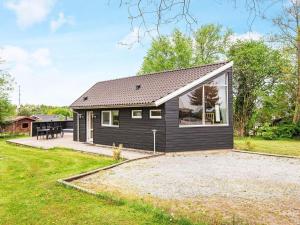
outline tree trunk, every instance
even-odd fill
[[[297,32],[297,75],[298,79],[297,88],[296,102],[295,107],[295,111],[294,115],[293,122],[296,123],[300,121],[300,27],[298,27]]]
[[[244,120],[240,120],[235,124],[237,124],[236,131],[237,131],[237,135],[240,137],[244,137],[245,135],[245,124]]]

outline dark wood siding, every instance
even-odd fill
[[[82,142],[86,142],[86,110],[76,110],[74,114],[73,112],[73,119],[74,123],[73,128],[73,140],[76,141],[77,141],[77,118],[78,114],[79,114],[83,115],[79,118],[79,141]]]
[[[231,70],[227,70],[229,79],[228,86],[229,126],[221,126],[193,127],[179,128],[179,97],[174,98],[165,103],[165,107],[166,113],[165,117],[166,125],[166,151],[184,151],[195,150],[218,149],[228,149],[233,148],[233,131],[232,108],[232,75]]]
[[[164,151],[165,147],[165,129],[164,110],[164,106],[158,108],[162,110],[162,119],[150,119],[149,116],[150,109],[155,109],[153,108],[124,108],[116,109],[119,110],[119,127],[105,127],[101,126],[101,111],[110,110],[115,110],[113,109],[97,109],[91,110],[94,114],[94,132],[93,143],[97,144],[108,145],[112,145],[113,143],[117,144],[115,145],[122,144],[126,147],[147,150],[153,150],[153,134],[152,130],[155,129],[157,130],[156,137],[156,147],[157,151]],[[85,119],[80,119],[80,141],[86,141],[86,117],[85,115]],[[142,119],[131,119],[131,110],[133,109],[142,110]],[[76,117],[74,114],[74,140],[76,140],[77,133],[76,124]],[[86,115],[86,113],[81,111],[80,113]]]
[[[77,141],[77,113],[73,112],[73,141]]]

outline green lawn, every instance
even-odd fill
[[[236,149],[251,151],[267,153],[285,155],[296,156],[300,156],[300,140],[270,140],[266,140],[259,138],[235,138],[234,143]]]
[[[125,225],[130,224],[190,224],[189,220],[181,219],[174,219],[169,215],[158,209],[146,204],[141,201],[134,201],[115,199],[105,195],[94,196],[80,192],[74,189],[64,187],[56,182],[57,179],[111,164],[114,162],[109,158],[85,154],[68,150],[58,149],[48,151],[30,148],[13,146],[8,144],[2,139],[0,142],[0,224],[11,225],[22,224],[20,225],[31,224],[104,224],[112,225],[117,224]]]

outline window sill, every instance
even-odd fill
[[[179,128],[186,128],[201,127],[229,127],[229,124],[220,124],[218,125],[179,125]]]
[[[119,128],[119,126],[117,125],[105,125],[103,124],[100,126],[105,127],[112,127]]]
[[[150,117],[150,119],[162,119],[162,117]]]

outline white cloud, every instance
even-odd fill
[[[128,48],[132,47],[139,42],[141,37],[141,32],[142,32],[138,27],[134,27],[133,30],[119,41],[117,47],[124,48]]]
[[[240,34],[236,34],[236,33],[231,36],[231,41],[234,42],[238,41],[239,40],[244,41],[249,40],[253,40],[257,41],[262,39],[263,37],[263,35],[257,32],[245,32],[247,33]]]
[[[39,48],[33,51],[29,51],[23,48],[17,46],[7,45],[0,49],[0,58],[5,62],[0,65],[0,69],[7,70],[15,79],[18,84],[25,84],[31,90],[30,84],[34,79],[40,80],[42,77],[32,77],[36,71],[44,71],[46,66],[51,65],[51,61],[49,49],[45,48]]]
[[[31,26],[37,23],[43,22],[52,9],[56,1],[57,0],[20,0],[16,1],[10,0],[5,3],[5,6],[9,9],[15,12],[17,19],[17,24],[23,29]]]
[[[31,56],[32,56],[32,59],[35,60],[36,64],[40,65],[41,66],[46,66],[51,64],[50,53],[49,49],[45,48],[40,48],[38,49],[34,52],[33,52]]]
[[[58,18],[56,20],[52,20],[50,23],[50,28],[52,32],[54,32],[64,25],[73,25],[74,23],[74,22],[73,18],[68,16],[69,17],[65,17],[64,13],[62,12],[60,12]]]
[[[28,67],[35,66],[46,66],[51,64],[50,52],[48,48],[39,48],[31,52],[23,48],[17,46],[7,45],[0,49],[0,58],[4,60],[8,65],[20,66],[20,65]]]

